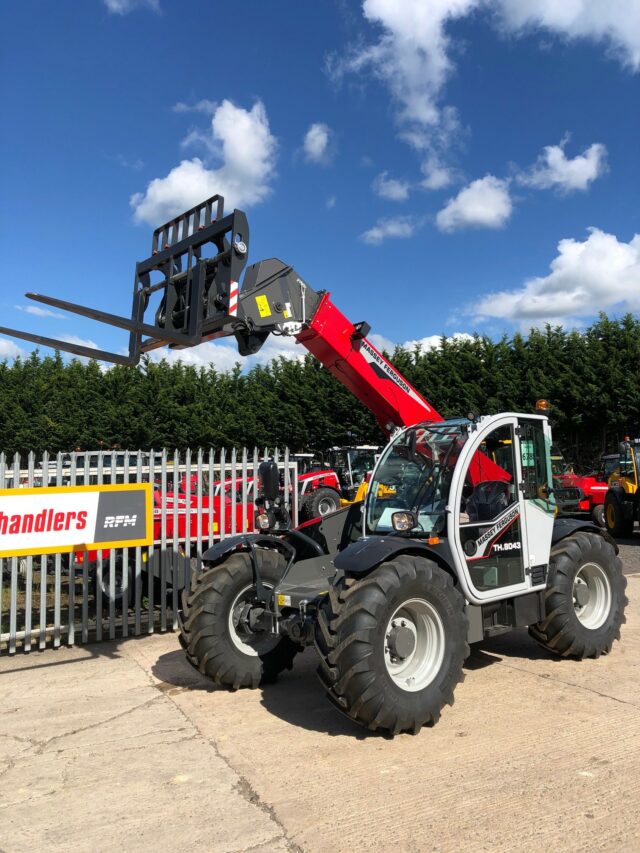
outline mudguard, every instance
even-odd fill
[[[429,558],[453,572],[453,560],[448,543],[444,540],[437,544],[430,545],[418,539],[390,535],[385,536],[369,536],[350,545],[334,557],[334,566],[350,577],[361,577],[367,574],[382,563],[402,553],[409,553]]]
[[[214,564],[221,562],[224,557],[236,550],[248,550],[252,546],[273,548],[282,552],[287,558],[291,557],[291,547],[278,536],[266,534],[245,533],[232,536],[224,539],[205,551],[202,556],[203,563]]]
[[[563,539],[578,531],[583,531],[596,533],[604,538],[614,546],[616,554],[620,552],[617,544],[611,535],[604,529],[589,521],[583,521],[575,519],[565,518],[556,518],[554,524],[552,535],[552,546]]]
[[[203,562],[214,564],[219,562],[230,553],[236,550],[247,550],[252,547],[265,547],[278,550],[288,559],[292,558],[296,560],[325,555],[326,551],[322,549],[320,545],[300,531],[293,529],[284,531],[280,534],[250,533],[238,534],[224,539],[205,551],[202,556]]]

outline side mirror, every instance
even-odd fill
[[[280,477],[277,464],[273,461],[265,461],[260,464],[258,471],[258,475],[260,483],[260,491],[262,496],[269,501],[274,501],[278,496],[280,492]]]

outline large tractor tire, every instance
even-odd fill
[[[304,520],[309,520],[314,518],[318,518],[340,509],[340,497],[337,491],[328,487],[320,487],[315,490],[303,501],[301,509],[301,514]]]
[[[444,706],[454,702],[454,688],[463,678],[463,661],[468,656],[467,627],[463,596],[454,585],[452,577],[431,560],[402,554],[377,568],[361,582],[342,578],[330,589],[318,613],[315,641],[320,658],[318,673],[330,699],[343,713],[371,730],[377,730],[393,735],[402,732],[418,733],[422,726],[436,724]]]
[[[546,616],[544,620],[530,627],[529,632],[538,643],[554,654],[578,659],[598,657],[609,652],[615,640],[619,639],[621,626],[625,621],[624,611],[627,601],[625,594],[626,582],[621,563],[612,544],[599,534],[580,531],[557,543],[552,550],[546,595]]]
[[[616,538],[624,538],[632,536],[634,523],[632,515],[628,516],[625,512],[625,508],[622,499],[614,492],[609,492],[606,496],[604,505],[606,528],[609,533]]]
[[[291,669],[294,657],[302,648],[287,638],[260,631],[253,632],[248,625],[247,612],[253,596],[254,582],[250,556],[245,552],[233,554],[222,563],[203,572],[197,580],[190,594],[183,593],[183,614],[180,640],[191,664],[217,684],[236,689],[245,687],[256,688],[262,683],[274,680],[281,671]],[[287,563],[280,553],[266,549],[256,549],[261,579],[265,588],[273,589],[282,576]]]

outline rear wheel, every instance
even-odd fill
[[[100,583],[103,602],[108,602],[113,599],[116,604],[122,602],[125,595],[125,590],[131,590],[133,583],[133,573],[131,564],[125,566],[122,554],[116,554],[112,566],[110,557],[104,558],[102,564],[101,578],[97,578],[97,565],[96,570],[97,583]],[[129,591],[129,599],[131,600],[133,594]]]
[[[424,558],[403,555],[382,565],[361,581],[343,579],[331,588],[318,613],[315,641],[321,660],[318,673],[330,700],[349,717],[370,729],[395,734],[405,731],[417,733],[423,725],[435,724],[445,704],[453,704],[455,686],[463,677],[462,664],[469,652],[463,597],[454,586],[452,577],[432,561]]]
[[[302,514],[307,519],[311,519],[323,516],[340,509],[340,496],[334,489],[327,487],[320,487],[315,490],[303,501],[302,508]]]
[[[557,655],[578,658],[598,657],[610,651],[614,641],[620,637],[620,628],[625,621],[624,612],[627,601],[625,594],[626,582],[622,569],[622,562],[616,555],[614,547],[604,537],[597,534],[580,531],[560,541],[552,550],[546,595],[546,619],[528,628],[532,637],[548,650]]]
[[[633,532],[633,518],[626,516],[623,503],[620,497],[614,492],[610,492],[606,495],[604,508],[606,528],[611,535],[617,538],[631,536]]]
[[[189,660],[202,674],[211,678],[215,683],[235,689],[243,687],[256,687],[262,682],[273,680],[281,671],[292,668],[293,659],[302,648],[286,637],[281,637],[263,630],[251,629],[251,618],[255,590],[250,557],[246,552],[232,554],[222,563],[203,572],[196,581],[190,594],[183,593],[183,616],[180,639]],[[266,589],[273,589],[283,574],[287,561],[277,552],[265,549],[255,549],[262,582]]]
[[[593,522],[598,526],[602,528],[606,528],[605,511],[604,504],[600,504],[593,507],[591,511],[591,517]]]

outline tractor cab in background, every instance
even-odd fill
[[[380,455],[382,448],[376,445],[359,445],[353,446],[332,447],[325,455],[329,468],[337,473],[340,484],[342,497],[347,501],[353,501],[360,485],[365,481],[373,469]]]

